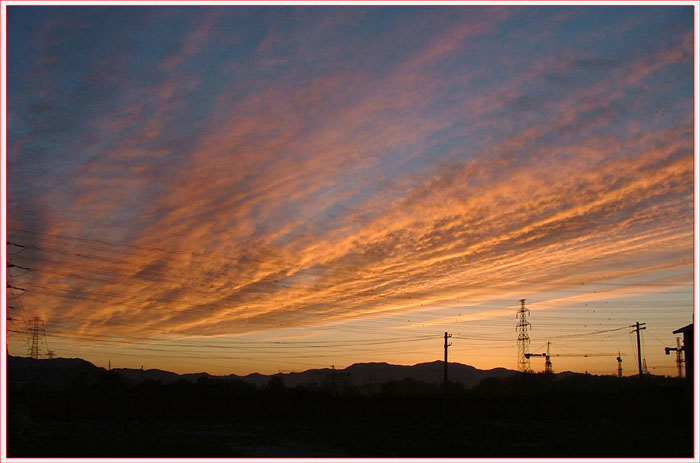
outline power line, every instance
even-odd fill
[[[551,338],[567,338],[576,337],[589,336],[612,332],[629,329],[626,325],[625,327],[621,327],[612,329],[595,331],[586,333],[576,334],[572,334],[556,336],[551,336]]]

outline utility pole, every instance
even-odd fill
[[[448,388],[447,384],[448,376],[448,347],[452,344],[447,341],[452,335],[445,331],[444,336],[444,367],[443,390],[444,397],[443,406],[443,417],[446,418],[447,416],[447,404]]]
[[[530,324],[527,320],[527,316],[529,315],[529,310],[525,308],[525,299],[520,299],[521,306],[517,313],[518,321],[516,328],[518,332],[518,371],[523,372],[531,372],[530,360],[528,354],[530,350],[530,340],[528,330]]]
[[[449,339],[452,335],[445,331],[444,336],[444,375],[443,386],[447,387],[446,386],[448,377],[448,347],[451,346],[451,343],[448,343],[448,337]]]
[[[641,344],[640,331],[646,329],[646,323],[641,323],[637,321],[635,324],[630,326],[634,328],[633,332],[636,332],[637,346],[637,354],[638,366],[639,376],[642,377],[643,375],[643,369],[642,364],[643,364],[641,352]]]

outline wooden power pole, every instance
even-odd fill
[[[443,415],[446,419],[447,413],[447,402],[448,388],[447,384],[448,378],[448,348],[452,343],[448,343],[448,339],[452,336],[446,332],[444,334],[444,366],[443,389],[444,398],[443,405]]]
[[[630,327],[636,328],[632,331],[636,332],[637,346],[637,354],[638,366],[639,376],[642,377],[643,375],[642,359],[641,350],[641,346],[640,331],[646,329],[645,324],[647,323],[641,323],[637,321],[635,324]]]

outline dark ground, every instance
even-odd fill
[[[150,380],[134,386],[113,373],[106,373],[93,384],[75,384],[63,391],[33,390],[29,384],[8,392],[8,457],[457,457],[693,457],[693,395],[683,380],[662,377],[632,378],[599,377],[588,375],[518,375],[503,379],[489,379],[468,391],[452,383],[445,418],[441,387],[413,381],[393,381],[371,395],[350,389],[288,389],[274,380],[265,389],[234,381],[201,380],[195,383],[183,381],[165,385]]]

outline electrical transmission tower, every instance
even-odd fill
[[[531,372],[530,359],[526,354],[529,354],[530,348],[530,340],[528,330],[531,323],[526,320],[529,315],[529,311],[525,306],[525,299],[520,299],[521,305],[517,313],[518,321],[516,328],[518,335],[518,371],[523,372]]]
[[[28,336],[31,340],[31,345],[28,353],[31,359],[38,359],[40,355],[41,344],[46,345],[44,322],[40,317],[34,317],[31,321],[31,326],[27,330]]]

